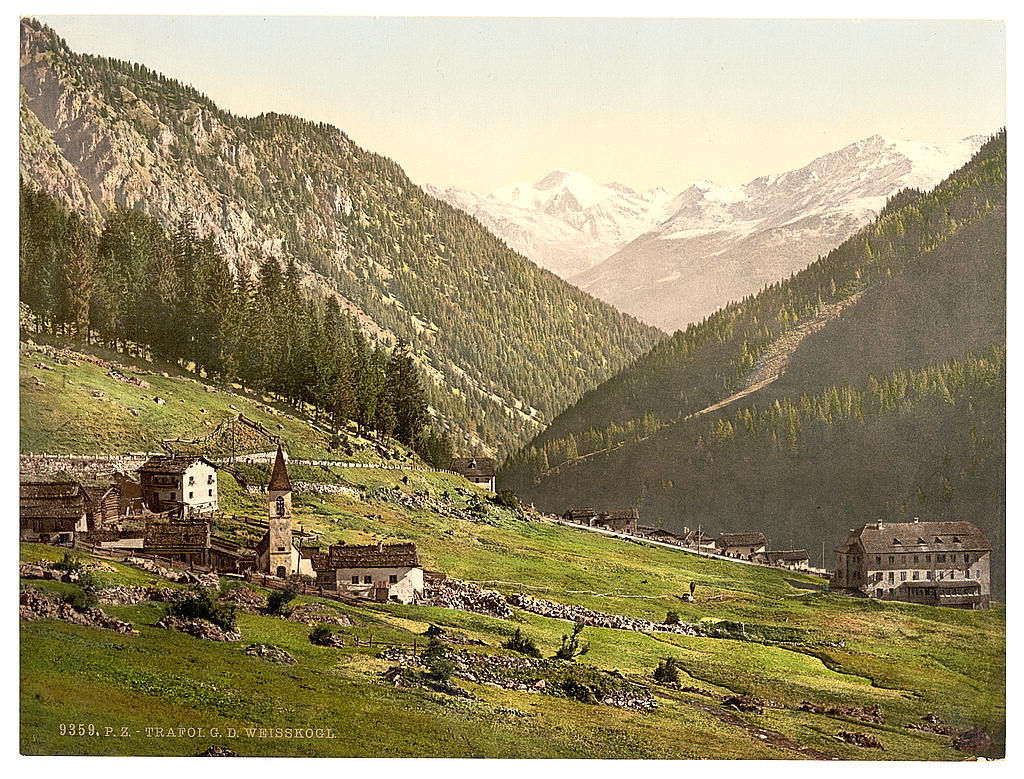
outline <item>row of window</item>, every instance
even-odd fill
[[[169,492],[167,498],[169,500],[175,500],[177,493],[175,492]],[[189,499],[195,499],[194,491],[189,491],[188,496]],[[208,497],[213,497],[213,491],[211,488],[208,492]]]
[[[956,578],[956,570],[944,571],[938,571],[937,579],[942,580],[949,579],[951,580]],[[887,574],[887,580],[890,584],[895,583],[895,572],[890,570]],[[899,572],[899,581],[903,582],[907,581],[908,576],[908,572],[904,570]],[[916,581],[921,579],[919,570],[913,570],[911,579]],[[968,579],[972,578],[970,569],[964,569],[962,579]],[[881,582],[883,579],[883,572],[875,572],[874,581]],[[928,580],[933,580],[933,571],[927,569],[925,579]]]
[[[207,485],[211,485],[215,483],[215,478],[213,474],[208,474]],[[190,486],[195,486],[195,476],[190,474],[188,484]]]
[[[362,582],[364,584],[373,584],[372,576],[368,575],[364,575]],[[389,584],[395,584],[398,582],[398,576],[392,573],[389,577]],[[355,585],[360,584],[360,577],[354,574],[351,578],[351,583]]]
[[[947,553],[940,553],[935,555],[935,562],[947,562]],[[911,555],[902,554],[899,562],[903,564],[907,563],[908,559]],[[957,553],[948,553],[949,562],[955,562],[957,557]],[[895,555],[888,555],[888,564],[892,565],[896,564]],[[963,561],[967,563],[971,562],[970,553],[963,553]],[[925,563],[932,563],[932,554],[923,555]],[[875,560],[875,564],[882,564],[882,555],[876,555]],[[921,555],[912,555],[913,562],[919,564]]]

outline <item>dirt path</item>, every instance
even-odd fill
[[[697,700],[693,700],[674,695],[659,689],[655,691],[657,695],[697,708],[713,716],[726,724],[743,729],[754,737],[770,745],[795,752],[809,759],[834,761],[841,759],[818,750],[800,744],[775,731],[751,724],[736,714],[717,705]]]

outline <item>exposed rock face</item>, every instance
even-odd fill
[[[201,619],[184,619],[168,615],[163,617],[157,622],[157,626],[162,628],[180,631],[199,638],[216,641],[240,641],[242,636],[236,631],[226,631],[209,621]]]
[[[885,718],[879,706],[849,706],[833,704],[818,704],[804,700],[798,708],[803,711],[834,716],[840,716],[875,724],[884,724]]]
[[[317,624],[329,624],[343,626],[352,626],[352,620],[342,612],[327,605],[311,603],[313,604],[301,604],[293,608],[287,617],[288,620],[313,626]]]
[[[195,584],[204,588],[213,589],[219,588],[220,582],[219,576],[215,573],[208,573],[170,568],[166,568],[149,559],[136,557],[129,557],[124,561],[128,564],[154,574],[173,582]]]
[[[274,646],[260,643],[250,645],[244,650],[246,655],[262,658],[274,663],[291,665],[296,663],[296,659],[286,651]]]
[[[95,593],[100,603],[111,605],[133,605],[147,601],[168,603],[178,601],[184,593],[184,590],[167,588],[118,586],[101,589]]]
[[[847,743],[860,747],[884,750],[884,746],[875,736],[860,732],[853,732],[841,731],[837,734],[837,738]]]
[[[485,590],[474,584],[449,578],[431,587],[426,594],[430,603],[435,606],[472,612],[508,620],[513,614],[504,597],[496,591]]]
[[[25,587],[20,590],[20,619],[28,621],[43,619],[56,619],[82,625],[106,629],[125,634],[137,633],[131,624],[107,614],[101,610],[95,608],[77,611],[70,605],[61,601],[59,597],[54,593],[33,587]]]
[[[953,738],[952,743],[954,748],[958,750],[975,754],[980,754],[989,750],[992,746],[991,738],[983,728],[976,726],[968,730]]]
[[[241,611],[248,613],[260,613],[267,607],[267,598],[260,593],[244,585],[241,585],[234,588],[224,595],[219,598],[219,600],[232,603]]]

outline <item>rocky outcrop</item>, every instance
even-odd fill
[[[875,736],[861,732],[855,732],[841,731],[835,736],[840,740],[859,747],[884,750],[884,746]]]
[[[239,585],[220,597],[220,601],[231,603],[235,605],[236,609],[248,613],[260,613],[264,611],[267,605],[267,598],[260,593],[244,585]]]
[[[536,598],[525,594],[517,593],[508,596],[508,602],[517,607],[543,616],[575,622],[590,626],[645,632],[667,632],[688,635],[699,635],[698,631],[693,626],[682,623],[671,624],[661,623],[615,614],[600,612],[576,605],[559,603]]]
[[[261,658],[274,663],[291,665],[296,663],[296,659],[286,651],[271,645],[259,643],[250,645],[243,651],[248,655]]]
[[[147,601],[168,603],[178,601],[183,594],[185,590],[168,588],[148,587],[116,586],[102,589],[96,592],[96,597],[100,603],[108,605],[133,605]]]
[[[851,706],[835,704],[819,704],[803,700],[799,706],[798,710],[833,716],[838,716],[874,724],[885,724],[885,718],[879,706]]]
[[[514,613],[501,593],[490,590],[485,590],[474,584],[450,578],[435,584],[426,593],[427,600],[432,605],[445,608],[462,610],[502,619],[511,619]]]
[[[296,605],[287,616],[287,620],[313,626],[320,624],[327,624],[343,626],[352,626],[352,620],[344,613],[327,605],[314,603]]]
[[[169,615],[163,617],[156,623],[158,627],[183,632],[198,638],[215,641],[223,641],[227,642],[240,641],[242,636],[236,631],[226,631],[211,622],[201,619],[185,619]]]
[[[28,622],[40,619],[55,619],[81,625],[102,628],[124,634],[138,633],[131,624],[112,616],[97,608],[91,608],[79,611],[63,601],[54,593],[34,587],[25,587],[20,590],[20,618]]]

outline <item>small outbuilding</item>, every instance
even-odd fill
[[[22,482],[20,486],[20,536],[22,541],[68,544],[73,542],[76,533],[87,531],[92,504],[89,494],[78,482]]]
[[[323,587],[380,601],[393,601],[403,603],[411,603],[422,598],[424,586],[424,573],[420,564],[415,543],[386,544],[381,543],[374,545],[356,545],[336,544],[314,557],[313,565],[316,571],[317,581]]]
[[[719,553],[748,560],[752,559],[754,555],[764,552],[767,548],[768,542],[763,532],[757,531],[755,532],[741,532],[721,533],[719,537],[718,546]]]
[[[467,457],[465,458],[453,458],[451,462],[451,470],[465,478],[472,483],[494,492],[495,487],[496,464],[494,459],[485,457]]]

